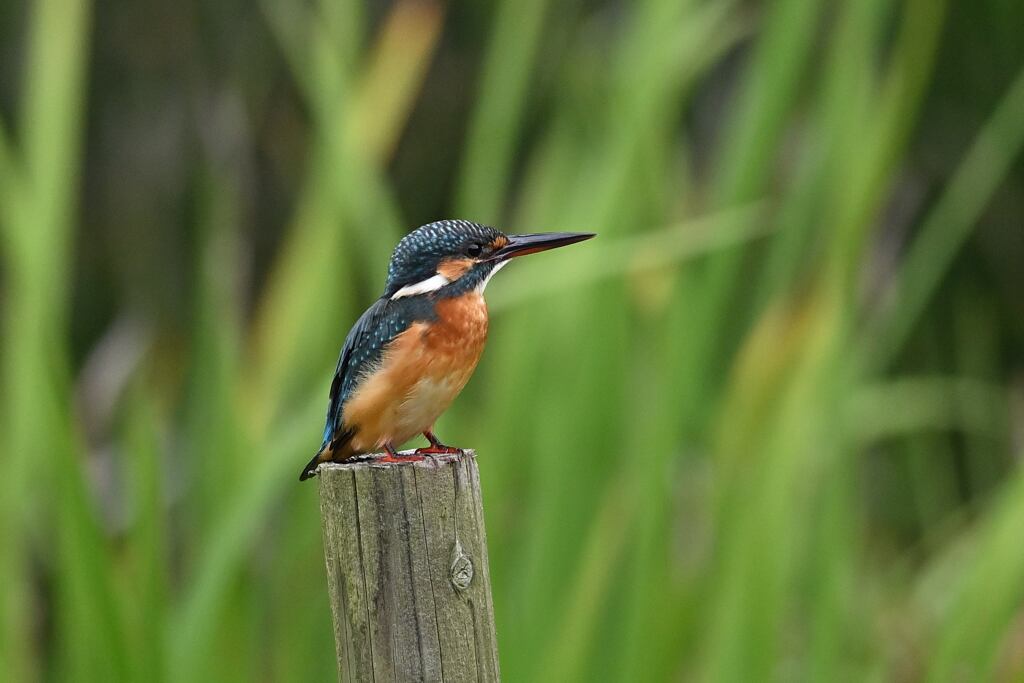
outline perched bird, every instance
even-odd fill
[[[594,237],[592,233],[550,233],[507,235],[494,228],[463,220],[444,220],[421,226],[402,239],[392,254],[384,294],[364,312],[347,336],[333,378],[321,448],[300,473],[300,481],[312,477],[321,462],[344,461],[362,453],[383,449],[386,454],[380,462],[422,459],[423,455],[459,452],[441,443],[433,433],[433,424],[465,386],[480,359],[488,331],[488,313],[482,294],[491,277],[512,258],[578,242]],[[428,439],[431,447],[418,449],[411,456],[399,455],[394,448],[421,433]]]

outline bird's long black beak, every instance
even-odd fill
[[[503,261],[511,258],[543,251],[583,241],[595,237],[596,233],[584,233],[553,232],[549,233],[542,233],[511,235],[507,236],[509,240],[505,246],[493,253],[489,261]]]

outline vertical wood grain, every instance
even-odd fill
[[[479,474],[473,451],[462,454],[439,456],[420,462],[377,464],[371,460],[321,466],[319,476],[324,547],[340,681],[500,681]]]

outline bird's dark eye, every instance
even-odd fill
[[[467,248],[466,253],[471,257],[478,257],[482,252],[482,248],[480,244],[473,243]]]

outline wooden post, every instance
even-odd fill
[[[437,456],[422,462],[391,464],[367,462],[323,465],[319,475],[323,534],[340,681],[499,681],[499,671],[479,475],[473,451],[464,454]]]

